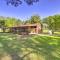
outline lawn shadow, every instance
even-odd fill
[[[22,36],[22,38],[20,37],[19,36],[19,40],[15,37],[13,37],[9,36],[11,35],[7,36],[3,35],[5,36],[0,36],[0,49],[1,47],[0,51],[0,53],[2,48],[2,53],[0,54],[3,58],[4,53],[8,55],[11,55],[9,56],[13,59],[10,60],[60,60],[60,39],[59,41],[60,38],[51,37],[43,36],[36,36],[38,35],[34,36],[27,36],[23,38]],[[40,56],[44,59],[36,58],[38,59],[34,59],[30,58],[34,55],[35,57],[35,54],[40,57]],[[27,39],[24,39],[25,38]],[[1,60],[1,59],[0,58],[0,60]]]
[[[8,35],[7,37],[5,34],[0,36],[0,60],[2,60],[2,57],[4,57],[6,54],[7,56],[9,55],[11,57],[11,60],[24,60],[24,57],[30,54],[31,52],[26,53],[25,54],[23,53],[23,48],[26,47],[23,44],[20,37],[20,40],[17,40],[17,38],[15,37],[12,38],[12,36]],[[21,41],[21,42],[20,42]]]
[[[32,37],[29,39],[25,41],[24,46],[26,46],[26,48],[31,48],[33,51],[34,52],[38,53],[43,56],[45,56],[45,60],[60,60],[60,46],[59,42],[60,42],[59,40],[60,38],[54,38],[45,36],[41,37],[43,36],[36,36]]]

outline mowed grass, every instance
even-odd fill
[[[26,36],[22,36],[14,34],[4,33],[0,33],[0,59],[3,60],[60,60],[60,37],[52,36],[42,36],[38,35]]]

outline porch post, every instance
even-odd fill
[[[36,32],[38,35],[38,26],[36,26]]]

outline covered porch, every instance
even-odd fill
[[[31,25],[22,25],[18,27],[11,27],[10,31],[11,29],[11,32],[21,34],[37,34],[41,32],[41,26],[39,25],[33,24],[29,24]]]

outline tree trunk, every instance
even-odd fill
[[[3,32],[5,32],[6,28],[2,28]]]

